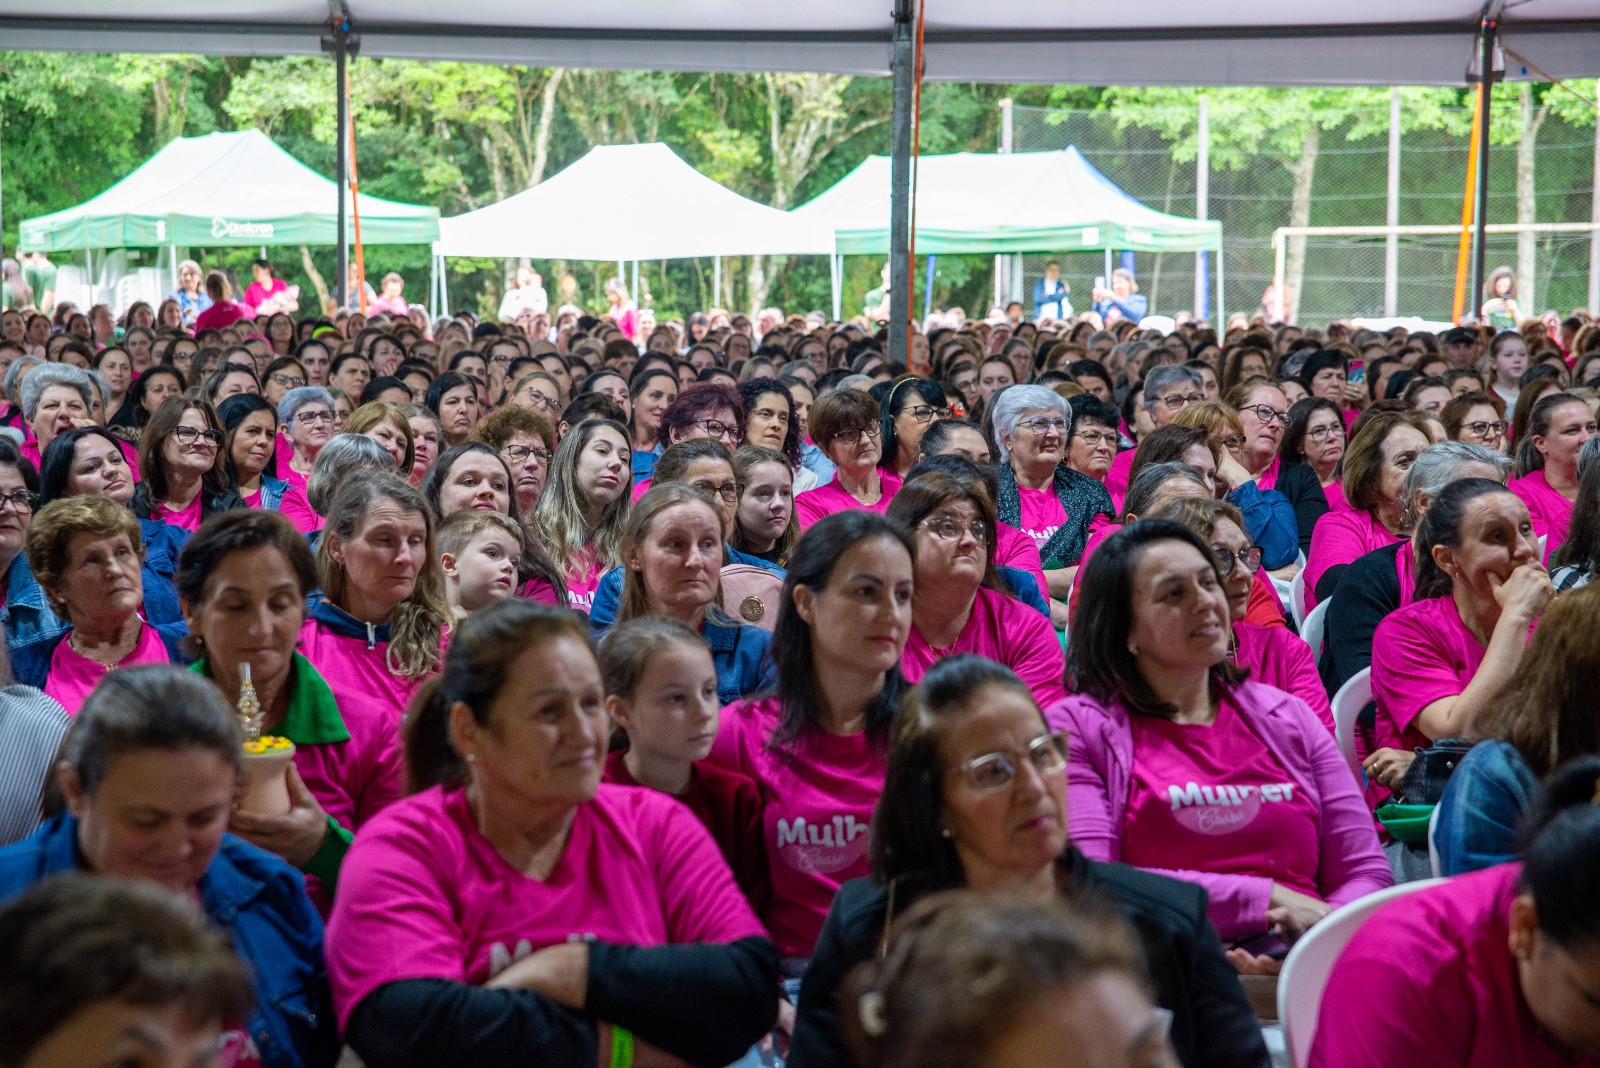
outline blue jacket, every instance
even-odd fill
[[[818,446],[810,442],[802,442],[800,449],[800,462],[802,466],[816,475],[819,486],[828,483],[834,478],[837,467]]]
[[[717,676],[719,702],[725,705],[776,687],[777,680],[775,664],[770,654],[772,634],[764,629],[735,620],[713,608],[701,626],[701,633],[710,647]]]
[[[1449,779],[1439,805],[1435,844],[1445,876],[1475,871],[1518,859],[1517,839],[1523,814],[1532,807],[1540,782],[1515,748],[1505,741],[1493,740],[1480,742],[1463,758]]]
[[[1049,606],[1040,590],[1037,582],[1033,576],[1024,569],[1005,566],[997,566],[996,570],[1000,579],[1018,600],[1039,612],[1048,619],[1050,615]]]
[[[651,477],[663,450],[662,446],[659,442],[657,448],[650,450],[634,450],[631,454],[631,468],[632,480],[635,485]]]
[[[16,681],[42,690],[48,679],[53,655],[60,643],[68,638],[72,629],[69,625],[52,636],[31,645],[12,661],[13,674]],[[183,647],[184,639],[188,637],[187,626],[181,622],[177,624],[150,624],[162,639],[171,663],[185,667],[191,660]]]
[[[1123,317],[1137,324],[1149,314],[1149,300],[1143,294],[1131,294],[1122,301],[1112,299],[1097,301],[1092,305],[1094,311],[1105,320],[1113,309],[1117,310]]]
[[[269,509],[275,510],[279,508],[282,499],[289,485],[287,482],[263,473],[261,477],[261,494],[259,507],[264,510]]]
[[[1227,500],[1239,508],[1245,520],[1247,533],[1254,544],[1262,549],[1262,565],[1269,570],[1276,570],[1296,562],[1300,551],[1297,520],[1292,506],[1286,497],[1274,490],[1262,490],[1251,480],[1228,493]]]
[[[144,618],[151,624],[184,626],[181,606],[174,582],[175,573],[181,551],[191,534],[187,530],[158,520],[140,519],[140,523],[145,552],[142,574],[144,593]]]
[[[249,1021],[250,1034],[267,1068],[320,1068],[337,1063],[339,1047],[323,957],[323,922],[304,891],[304,877],[282,860],[231,835],[224,835],[219,851],[198,884],[202,909],[213,924],[230,935],[235,950],[252,972],[258,1004]],[[0,851],[0,900],[13,897],[48,876],[87,868],[77,843],[77,823],[68,813],[51,818],[30,837]]]
[[[1071,309],[1068,289],[1065,283],[1058,279],[1052,284],[1042,277],[1034,283],[1032,290],[1033,318],[1038,319],[1044,315],[1044,304],[1059,304],[1058,313],[1052,318],[1063,319],[1071,316]]]
[[[70,626],[54,614],[24,555],[20,552],[14,559],[5,576],[5,603],[0,609],[0,623],[4,628],[7,650],[14,666],[20,663],[30,665],[37,659],[40,649],[47,647],[53,652],[56,639]],[[48,652],[44,660],[48,664]]]

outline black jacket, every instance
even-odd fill
[[[1325,493],[1313,469],[1302,463],[1282,463],[1274,489],[1288,499],[1295,513],[1301,553],[1309,553],[1311,538],[1317,520],[1330,510]]]
[[[1207,915],[1207,894],[1199,886],[1114,863],[1092,862],[1070,847],[1058,862],[1066,898],[1103,895],[1132,926],[1143,944],[1158,1005],[1174,1013],[1171,1030],[1173,1048],[1185,1068],[1265,1068],[1270,1062],[1259,1024]],[[850,969],[876,955],[885,922],[887,890],[868,877],[843,884],[833,901],[802,984],[788,1068],[847,1068],[851,1063],[839,1022],[838,991]],[[914,886],[908,878],[897,886],[896,914],[902,914],[916,898],[937,888]]]

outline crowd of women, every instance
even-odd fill
[[[1585,898],[1600,846],[1600,733],[1586,699],[1600,672],[1599,324],[1415,333],[1184,324],[1168,337],[1135,325],[963,323],[914,334],[910,368],[892,361],[882,331],[805,316],[700,314],[641,330],[638,311],[615,300],[607,317],[530,311],[505,324],[384,311],[298,319],[279,309],[189,331],[183,307],[134,305],[107,334],[66,304],[50,320],[9,310],[0,319],[0,615],[11,683],[0,690],[0,901],[0,1053],[0,1066],[80,1063],[91,1046],[146,1064],[212,1049],[226,1065],[329,1066],[346,1046],[366,1064],[732,1065],[1265,1065],[1269,1049],[1240,977],[1275,976],[1292,945],[1340,907],[1438,868],[1454,877],[1391,902],[1364,925],[1332,971],[1311,1064],[1600,1064],[1600,915]],[[242,804],[243,708],[254,731],[293,743],[281,812]],[[1331,696],[1365,678],[1374,699],[1342,750]],[[260,300],[286,300],[267,270]]]

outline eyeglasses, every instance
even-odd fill
[[[534,409],[549,411],[554,410],[556,402],[547,396],[535,390],[528,389],[520,395]]]
[[[1102,445],[1108,445],[1115,447],[1118,441],[1118,436],[1115,432],[1086,430],[1072,435],[1075,439],[1083,442],[1092,448]]]
[[[0,494],[0,509],[8,502],[17,512],[33,510],[37,500],[37,495],[25,489],[19,489],[8,493]]]
[[[501,365],[510,363],[510,357],[504,354],[490,356],[486,362],[490,365]]]
[[[221,445],[224,439],[223,434],[219,431],[209,429],[203,430],[181,425],[173,428],[172,433],[174,437],[180,444],[191,445],[201,442],[217,447]]]
[[[275,373],[270,376],[273,383],[286,388],[298,388],[306,385],[306,379],[302,377],[289,375],[280,372]]]
[[[551,455],[547,450],[531,448],[519,445],[511,445],[501,450],[501,455],[513,465],[519,465],[523,463],[532,455],[540,465],[548,465]]]
[[[294,418],[303,426],[310,426],[322,422],[333,423],[337,421],[336,413],[326,410],[304,411],[296,413]]]
[[[1306,431],[1306,438],[1320,442],[1324,442],[1336,437],[1341,438],[1346,436],[1345,427],[1340,423],[1330,423]],[[1490,424],[1472,424],[1478,426],[1486,426]]]
[[[992,752],[974,758],[947,770],[947,774],[961,774],[974,791],[981,793],[994,793],[1011,787],[1021,769],[1014,753]],[[1067,742],[1065,735],[1058,732],[1040,736],[1028,745],[1021,756],[1040,776],[1055,775],[1066,767]]]
[[[923,404],[902,408],[899,414],[910,415],[917,423],[927,423],[936,418],[946,418],[950,413],[949,407],[942,407],[936,408],[932,406]]]
[[[975,541],[980,545],[987,545],[989,534],[987,525],[979,518],[965,524],[950,515],[932,515],[921,521],[919,527],[943,541],[956,541],[965,533],[970,533]]]
[[[1282,426],[1288,426],[1289,418],[1287,411],[1279,411],[1266,404],[1257,404],[1255,405],[1245,405],[1240,408],[1241,413],[1247,411],[1253,413],[1260,422],[1267,423],[1275,421]]]
[[[1060,416],[1050,417],[1041,416],[1020,421],[1017,426],[1027,429],[1036,434],[1043,434],[1050,431],[1064,433],[1068,426],[1068,421]]]
[[[723,423],[719,420],[709,419],[695,420],[693,425],[703,426],[708,437],[720,439],[736,444],[743,440],[743,432],[739,427]]]
[[[841,431],[834,435],[834,440],[847,446],[856,446],[864,436],[877,441],[881,436],[881,427],[875,424],[869,426]]]
[[[1504,434],[1508,424],[1502,421],[1487,422],[1483,421],[1463,424],[1462,429],[1469,430],[1481,439],[1491,435],[1500,436]]]
[[[1171,409],[1180,409],[1190,404],[1203,402],[1204,396],[1200,393],[1192,393],[1188,394],[1171,394],[1158,398],[1160,403]]]
[[[1218,572],[1224,578],[1228,577],[1233,571],[1236,563],[1243,566],[1246,572],[1253,575],[1261,567],[1262,550],[1255,545],[1236,552],[1220,545],[1212,545],[1211,548]]]
[[[707,480],[702,480],[691,483],[693,487],[729,503],[734,503],[738,498],[738,485],[732,481],[727,481],[720,483],[713,483]]]

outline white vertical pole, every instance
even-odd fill
[[[617,278],[624,281],[627,277],[626,268],[624,261],[618,259],[617,264]]]
[[[718,255],[713,257],[713,295],[710,303],[712,307],[720,307],[722,303],[722,257]]]
[[[1216,303],[1212,310],[1211,321],[1215,328],[1219,337],[1223,336],[1226,326],[1226,315],[1224,299],[1224,249],[1221,240],[1215,254],[1214,271],[1216,295]]]
[[[642,295],[639,286],[639,261],[635,259],[632,263],[632,273],[630,289],[631,296],[636,305],[640,303]]]
[[[1021,258],[1005,254],[997,254],[994,259],[994,304],[1002,308],[1016,295],[1014,280],[1015,271],[1013,261]],[[999,152],[1007,155],[1012,151],[1014,139],[1013,100],[1007,97],[999,102],[1001,122]]]
[[[169,244],[169,259],[172,281],[172,285],[175,290],[178,286],[178,262],[175,244]]]
[[[1399,225],[1399,196],[1401,137],[1401,96],[1398,87],[1391,90],[1388,160],[1388,189],[1386,223],[1391,228]],[[1398,234],[1392,230],[1386,237],[1384,280],[1384,315],[1389,318],[1398,315]]]
[[[1209,218],[1209,97],[1203,93],[1198,99],[1197,128],[1196,194],[1196,218],[1202,220]],[[1206,271],[1209,256],[1203,251],[1195,253],[1194,303],[1195,315],[1200,315],[1207,302],[1208,290]]]
[[[842,321],[842,257],[837,254],[829,254],[832,321],[837,322]]]
[[[1591,232],[1589,282],[1586,307],[1592,312],[1600,310],[1600,229]],[[1600,225],[1600,82],[1597,82],[1596,97],[1597,114],[1593,177],[1591,195],[1591,221]]]
[[[1286,316],[1289,310],[1289,305],[1284,292],[1286,266],[1285,261],[1285,238],[1280,229],[1274,232],[1272,240],[1274,255],[1274,288],[1277,295],[1277,299]]]
[[[94,265],[92,249],[86,248],[86,269],[89,294],[88,302],[91,306],[97,302],[97,287],[94,272]],[[87,307],[82,311],[87,312]]]

